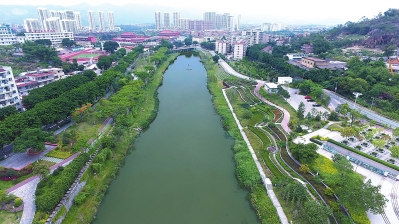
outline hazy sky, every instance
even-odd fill
[[[192,10],[196,18],[203,11],[214,11],[218,13],[228,12],[234,15],[241,14],[244,21],[246,16],[252,21],[258,19],[276,17],[276,22],[280,20],[293,21],[290,23],[300,23],[300,21],[316,21],[324,23],[328,23],[328,21],[335,21],[332,23],[343,23],[347,21],[357,21],[363,16],[370,18],[376,16],[379,12],[383,12],[391,8],[399,8],[399,0],[326,0],[286,0],[280,1],[276,0],[272,1],[268,0],[200,0],[196,1],[178,0],[87,0],[68,0],[64,1],[52,0],[18,0],[14,1],[6,0],[0,0],[0,5],[45,5],[49,4],[67,6],[83,3],[87,3],[93,5],[99,5],[104,3],[108,3],[122,6],[126,3],[148,5],[154,7],[154,11],[159,11],[164,12],[162,7],[176,8],[176,11],[182,10],[187,11]],[[190,17],[190,15],[182,15],[182,17]]]

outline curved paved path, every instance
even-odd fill
[[[281,125],[285,132],[290,133],[291,131],[292,130],[288,127],[289,119],[290,121],[290,116],[289,112],[284,109],[263,98],[259,93],[260,88],[263,87],[266,82],[261,80],[255,80],[257,83],[257,85],[254,91],[256,97],[257,97],[267,104],[274,106],[282,111],[283,111],[284,115],[283,122],[282,120]],[[219,63],[226,72],[236,77],[248,80],[254,80],[254,79],[244,75],[237,72],[229,65],[225,61],[220,59],[218,63]],[[215,53],[211,52],[212,56],[213,55]]]

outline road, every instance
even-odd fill
[[[355,105],[353,101],[348,100],[337,94],[333,92],[328,90],[324,90],[324,92],[330,96],[331,100],[330,105],[331,109],[335,109],[339,104],[343,104],[347,102],[350,108],[354,109],[359,110],[362,115],[364,115],[370,119],[374,120],[379,123],[385,125],[389,125],[387,126],[394,129],[399,127],[399,122],[390,119],[376,113],[358,104]]]

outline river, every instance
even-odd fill
[[[231,148],[235,141],[223,130],[220,118],[216,113],[211,102],[211,96],[206,86],[207,82],[206,70],[200,61],[200,57],[190,54],[181,55],[169,66],[164,75],[163,84],[158,90],[160,103],[157,117],[147,130],[139,136],[134,145],[135,149],[126,159],[125,164],[120,170],[118,177],[110,185],[109,190],[98,210],[97,217],[94,223],[103,224],[118,223],[136,223],[141,224],[176,223],[259,223],[255,213],[247,199],[248,193],[239,186],[235,174],[235,165]]]

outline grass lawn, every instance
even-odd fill
[[[38,160],[37,162],[38,164],[42,164],[50,168],[52,166],[56,164],[55,162],[52,162],[44,160]]]
[[[331,131],[339,131],[343,128],[339,125],[337,124],[334,124],[330,125],[327,129]]]
[[[283,108],[289,112],[291,121],[293,118],[298,119],[297,116],[296,110],[286,101],[279,95],[275,94],[269,94],[263,89],[265,88],[261,88],[259,92],[260,92],[261,96],[273,103]]]
[[[70,151],[63,151],[59,149],[55,149],[57,150],[53,150],[46,154],[46,156],[51,157],[62,159],[64,159],[68,158],[72,155]]]
[[[93,57],[93,58],[98,56],[102,54],[92,54],[88,53],[86,54],[82,54],[72,57],[75,58],[89,58]]]
[[[18,224],[22,215],[22,211],[20,212],[15,213],[9,212],[2,210],[0,210],[0,223],[5,224]],[[15,218],[18,216],[18,219]]]

